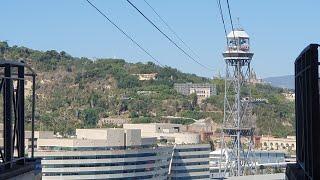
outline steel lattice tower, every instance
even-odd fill
[[[255,121],[252,114],[252,102],[250,86],[249,86],[251,74],[250,65],[253,55],[250,49],[249,35],[242,29],[236,29],[227,35],[228,43],[227,48],[223,55],[226,65],[224,107],[224,116],[221,134],[221,156],[219,173],[220,171],[220,177],[231,176],[241,176],[247,174],[253,174],[255,169],[254,155],[253,150],[254,147],[253,138],[255,126]]]

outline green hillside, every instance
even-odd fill
[[[220,79],[213,80],[192,74],[184,73],[170,67],[160,67],[151,62],[145,63],[129,63],[121,59],[100,59],[93,61],[87,58],[81,58],[73,57],[65,52],[59,52],[52,50],[43,52],[23,47],[10,46],[5,42],[0,42],[0,59],[11,60],[23,60],[33,67],[38,74],[37,81],[37,109],[36,118],[37,129],[50,130],[64,134],[72,134],[76,128],[87,127],[96,127],[99,119],[109,117],[122,117],[131,119],[132,123],[149,122],[163,122],[162,116],[177,116],[186,118],[176,119],[172,122],[185,124],[192,123],[194,119],[209,118],[218,123],[222,123],[223,111],[224,82]],[[266,98],[270,102],[265,104],[261,103],[254,106],[254,115],[257,119],[257,134],[272,134],[276,136],[292,135],[294,131],[294,103],[286,100],[281,94],[285,90],[267,85],[254,85],[251,90],[254,98]],[[217,95],[210,98],[198,105],[195,95],[184,96],[177,93],[173,88],[173,84],[182,82],[205,83],[213,83],[217,85]],[[141,81],[134,75],[138,73],[158,73],[157,80]],[[113,124],[103,124],[104,127],[113,127]],[[27,97],[27,113],[30,108]]]

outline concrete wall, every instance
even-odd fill
[[[38,139],[37,143],[37,147],[38,149],[42,147],[90,147],[88,146],[103,147],[110,145],[108,144],[110,143],[105,140],[97,140],[79,139]]]
[[[150,124],[124,124],[123,127],[125,129],[140,129],[141,131],[141,135],[143,136],[156,137],[155,133],[169,133],[180,132],[180,130],[182,127],[182,125],[180,124],[161,123],[152,123]]]
[[[109,146],[125,146],[125,136],[124,129],[107,129],[107,141]]]
[[[123,128],[128,129],[141,129],[141,136],[144,137],[155,137],[158,139],[163,139],[174,140],[175,143],[180,144],[196,144],[200,142],[200,135],[196,133],[180,133],[182,126],[181,124],[160,123],[153,123],[151,124],[124,124]]]
[[[76,129],[76,135],[78,139],[107,139],[107,130],[105,129]]]
[[[106,140],[108,146],[124,146],[125,144],[124,138],[125,139],[124,129],[116,128],[109,128],[107,129],[76,129],[77,140],[78,139],[87,139],[102,140]]]
[[[181,124],[177,124],[163,123],[157,123],[155,124],[156,126],[156,132],[161,133],[175,133],[180,132],[180,130],[182,126]]]
[[[55,138],[54,133],[53,131],[34,131],[34,138],[37,139],[41,138],[44,139],[50,139]],[[27,139],[31,139],[32,136],[31,131],[25,131],[25,138]]]
[[[141,145],[141,131],[137,129],[127,129],[126,131],[125,129],[126,137],[125,135],[126,139],[126,146],[137,146]]]
[[[123,124],[123,128],[126,129],[140,129],[141,131],[142,136],[144,135],[142,134],[149,133],[155,133],[156,131],[156,125],[154,124]]]
[[[100,146],[112,147],[123,146],[134,146],[147,145],[151,145],[156,143],[156,138],[152,137],[146,138],[141,138],[141,129],[128,129],[112,128],[107,129],[76,129],[77,139],[71,138],[61,138],[49,139],[43,138],[37,139],[37,143],[34,144],[38,147],[45,146],[51,147],[53,146],[60,147],[77,147]],[[1,142],[1,137],[0,140]]]
[[[178,144],[196,144],[200,143],[200,136],[199,134],[187,133],[176,133],[174,134],[175,138],[175,143]]]
[[[143,137],[145,138],[141,138],[141,145],[150,145],[158,143],[157,142],[157,138],[155,137]]]

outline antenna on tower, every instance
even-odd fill
[[[240,23],[240,19],[241,18],[237,17],[237,26],[238,28],[236,29],[242,30],[243,29]]]

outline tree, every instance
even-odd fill
[[[196,93],[193,93],[190,95],[191,99],[191,103],[193,111],[197,106],[198,102],[198,99]]]
[[[37,113],[39,117],[36,126],[46,130],[50,130],[71,134],[76,128],[95,127],[99,118],[117,115],[134,118],[141,122],[160,122],[160,116],[177,115],[186,118],[200,119],[209,117],[218,124],[222,123],[224,103],[224,80],[220,79],[212,80],[192,74],[184,73],[176,69],[168,67],[161,67],[150,62],[146,63],[128,63],[121,59],[100,59],[94,62],[90,59],[73,57],[65,52],[32,50],[26,47],[10,46],[5,42],[0,42],[0,58],[16,60],[23,59],[38,72],[37,81],[42,83],[37,83]],[[282,94],[285,90],[267,85],[256,84],[252,86],[252,98],[265,98],[268,102],[262,104],[258,103],[253,104],[253,113],[257,120],[257,135],[268,134],[278,137],[283,137],[294,134],[295,121],[294,102],[288,102]],[[214,83],[217,87],[217,94],[200,103],[204,105],[201,112],[196,94],[185,96],[177,92],[173,87],[174,83]],[[158,73],[156,81],[140,81],[133,74],[139,73]],[[30,100],[26,98],[26,105],[30,113]],[[191,123],[184,119],[176,121],[180,123]],[[151,93],[139,94],[138,91]],[[26,114],[26,118],[30,118],[30,115]]]
[[[139,85],[139,79],[138,81],[137,77],[130,75],[128,76],[123,76],[118,79],[118,87],[121,88],[129,88],[138,87]]]
[[[2,41],[2,43],[0,40],[0,52],[2,56],[5,52],[6,51],[7,51],[9,47],[7,42],[6,41]]]
[[[86,109],[83,111],[84,115],[84,126],[87,127],[96,127],[98,120],[99,116],[98,118],[98,111],[96,109],[90,108],[88,109]]]

